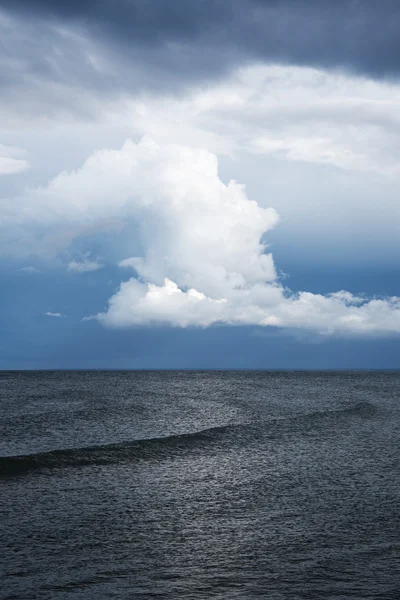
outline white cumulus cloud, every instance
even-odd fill
[[[224,298],[211,298],[195,289],[184,291],[178,287],[176,283],[166,278],[163,285],[159,286],[150,283],[144,284],[139,282],[134,277],[122,283],[119,290],[109,301],[108,310],[95,317],[105,324],[114,327],[127,327],[132,325],[162,323],[181,327],[194,326],[206,327],[215,324],[274,326],[318,332],[322,334],[381,334],[400,333],[400,298],[362,300],[360,305],[360,299],[347,292],[334,293],[327,296],[305,292],[293,293],[277,284],[258,284],[231,291]]]
[[[284,287],[277,277],[273,259],[265,243],[265,234],[278,224],[278,216],[274,208],[265,208],[249,198],[244,187],[233,180],[226,184],[219,178],[217,156],[204,149],[182,145],[160,144],[145,136],[138,144],[128,140],[120,150],[103,150],[94,153],[79,170],[69,173],[63,172],[45,187],[35,190],[4,207],[3,227],[36,231],[38,224],[70,239],[73,231],[77,235],[85,228],[96,228],[115,220],[136,225],[130,246],[136,251],[119,263],[121,267],[133,270],[133,276],[127,281],[122,282],[119,289],[110,299],[106,311],[93,317],[108,326],[125,327],[141,324],[167,323],[176,326],[208,326],[216,324],[275,326],[319,332],[323,334],[387,334],[400,332],[400,298],[383,299],[356,297],[343,290],[325,296],[308,292],[294,293]],[[75,261],[73,271],[91,260],[86,256],[80,261]],[[50,316],[62,316],[58,313],[46,313]]]

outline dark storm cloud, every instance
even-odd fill
[[[31,19],[51,19],[74,23],[85,28],[96,39],[104,39],[127,58],[135,59],[135,52],[139,50],[139,59],[145,59],[141,52],[146,48],[150,53],[148,60],[152,63],[155,57],[167,68],[182,70],[182,75],[201,76],[207,71],[215,72],[252,58],[329,67],[346,68],[373,76],[398,75],[400,71],[400,4],[397,0],[156,0],[3,0],[2,6],[16,13],[22,13]]]
[[[5,120],[65,113],[93,118],[100,103],[122,95],[150,89],[177,94],[193,82],[212,80],[236,67],[256,61],[261,61],[342,69],[377,78],[388,77],[397,78],[400,72],[400,4],[397,0],[85,0],[0,0],[0,117]]]

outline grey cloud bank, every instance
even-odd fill
[[[2,5],[10,14],[27,21],[45,34],[40,44],[54,36],[54,26],[60,25],[78,31],[93,42],[105,47],[122,65],[138,68],[138,63],[151,74],[141,73],[141,84],[169,86],[181,78],[185,80],[210,77],[238,65],[258,60],[331,68],[343,68],[376,77],[397,76],[400,71],[400,11],[398,2],[391,0],[372,1],[340,0],[333,1],[317,0],[205,0],[194,2],[183,0],[134,0],[71,2],[44,0],[4,0]],[[105,71],[92,56],[95,71],[89,79],[89,85],[110,83],[115,77]],[[45,77],[58,75],[45,52],[31,66]],[[121,88],[134,82],[128,72],[118,78]],[[68,55],[62,54],[61,60],[68,62]]]

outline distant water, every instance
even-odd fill
[[[345,600],[400,599],[400,373],[192,372],[4,372],[0,374],[0,599],[106,600],[191,599]]]

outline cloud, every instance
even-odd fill
[[[400,333],[400,298],[362,300],[347,292],[343,291],[326,296],[304,292],[295,294],[277,284],[258,284],[230,291],[225,298],[211,298],[193,288],[185,292],[173,282],[166,278],[162,286],[141,283],[134,278],[122,283],[118,292],[110,298],[107,312],[98,314],[96,318],[107,326],[116,327],[127,327],[136,325],[167,324],[182,327],[195,326],[206,327],[219,323],[231,325],[253,325],[279,327],[317,332],[324,335],[381,334]]]
[[[216,155],[204,149],[172,144],[160,144],[145,136],[139,143],[127,141],[120,150],[102,150],[94,153],[78,171],[61,173],[45,187],[31,191],[30,195],[2,205],[6,214],[2,224],[9,230],[32,230],[33,239],[40,245],[43,230],[79,232],[79,228],[96,227],[116,219],[125,223],[131,246],[138,252],[119,262],[121,267],[134,269],[135,276],[121,283],[120,289],[110,298],[107,310],[95,317],[107,326],[126,327],[141,324],[168,323],[174,326],[209,326],[216,323],[269,326],[318,332],[322,334],[387,334],[400,332],[400,298],[368,299],[342,291],[325,296],[308,292],[294,293],[284,287],[277,276],[273,259],[265,244],[265,234],[276,226],[279,217],[274,209],[263,207],[249,198],[244,187],[234,181],[224,184],[218,175],[218,161]],[[76,269],[90,260],[87,256],[81,261],[76,261]],[[35,234],[39,222],[39,233]]]
[[[106,223],[113,224],[117,218],[127,226],[133,223],[140,227],[140,243],[150,248],[145,261],[139,259],[138,266],[142,276],[155,276],[159,272],[159,283],[163,280],[165,267],[172,279],[179,270],[186,270],[186,262],[190,260],[188,252],[202,255],[206,280],[223,281],[228,268],[233,274],[233,266],[247,277],[273,278],[275,273],[270,255],[258,256],[262,248],[256,238],[276,224],[278,214],[272,209],[263,209],[254,202],[247,201],[243,187],[233,181],[225,186],[218,177],[217,156],[205,150],[173,145],[160,146],[145,136],[137,145],[128,140],[120,150],[104,150],[96,152],[86,161],[81,169],[71,173],[61,173],[45,187],[31,190],[28,195],[9,201],[0,201],[3,250],[9,252],[13,236],[17,251],[21,250],[21,232],[25,233],[28,252],[40,248],[47,239],[45,235],[49,230],[59,239],[64,235],[66,244],[70,244],[72,235],[76,237],[88,230],[102,227]],[[219,256],[220,266],[214,266],[214,255]],[[204,211],[205,196],[209,194],[208,208]],[[202,219],[196,228],[196,217]],[[246,258],[242,256],[245,248]]]
[[[20,268],[20,271],[26,272],[30,274],[40,273],[41,271],[36,268],[37,267],[31,266],[27,266]]]
[[[1,212],[4,219],[11,208],[7,204],[21,203],[36,222],[36,229],[21,224],[18,235],[14,226],[1,234],[0,247],[11,255],[26,256],[29,252],[47,257],[61,252],[77,238],[91,237],[101,230],[104,241],[111,221],[121,230],[121,236],[114,236],[112,258],[103,246],[97,248],[100,253],[115,261],[139,251],[132,248],[134,242],[141,243],[135,232],[128,233],[132,219],[125,213],[119,214],[113,198],[108,204],[115,209],[112,217],[89,219],[86,212],[82,220],[50,220],[52,227],[44,226],[45,217],[34,216],[32,207],[39,211],[49,178],[62,182],[61,171],[70,178],[74,168],[79,175],[82,162],[99,148],[119,148],[127,136],[137,140],[145,134],[157,140],[164,146],[171,144],[206,148],[219,156],[221,179],[227,181],[233,177],[246,182],[251,196],[262,206],[272,203],[285,225],[275,230],[270,240],[279,247],[279,252],[291,253],[288,245],[296,245],[296,256],[312,262],[324,260],[343,264],[344,260],[368,262],[369,251],[373,251],[375,262],[393,262],[398,259],[399,173],[400,156],[398,104],[400,87],[396,82],[379,81],[311,68],[259,64],[236,70],[218,83],[197,84],[182,94],[153,94],[141,92],[110,105],[106,95],[98,94],[99,112],[89,104],[91,118],[53,113],[51,107],[39,102],[48,118],[13,123],[13,137],[7,129],[3,129],[3,138],[11,145],[24,147],[35,159],[35,170],[24,177],[2,178],[4,202]],[[46,192],[49,198],[48,216],[69,199],[60,197],[61,190],[53,188]],[[99,177],[107,190],[107,180],[112,180],[119,195],[119,182],[104,164],[105,173]],[[81,176],[82,187],[71,193],[88,196],[95,187]],[[85,90],[68,88],[80,106],[85,105]],[[79,252],[94,245],[85,244],[75,250]],[[2,123],[8,123],[8,115],[3,115]],[[52,193],[56,199],[54,205],[49,201]],[[33,187],[23,191],[24,182]],[[104,155],[114,161],[109,150]],[[98,189],[99,200],[104,194]],[[37,190],[38,181],[44,186]]]
[[[21,18],[5,13],[0,8],[0,37],[2,41],[2,50],[0,54],[1,80],[0,103],[0,116],[4,126],[7,122],[7,132],[9,136],[11,127],[19,127],[21,123],[32,122],[43,128],[51,121],[59,122],[93,121],[99,111],[103,110],[109,99],[115,100],[141,80],[141,69],[133,67],[129,75],[128,65],[124,65],[114,54],[112,49],[104,48],[86,36],[82,28],[61,23],[53,23],[45,19]]]
[[[88,259],[90,258],[85,258],[81,260],[75,260],[68,263],[68,271],[78,273],[94,272],[104,267],[98,260],[99,259],[93,260]]]
[[[84,29],[87,37],[100,41],[118,55],[121,64],[124,56],[132,63],[132,57],[155,72],[168,71],[164,84],[175,73],[186,79],[210,76],[244,62],[259,59],[265,61],[350,69],[374,76],[398,74],[400,69],[399,14],[396,0],[382,0],[379,4],[371,0],[360,3],[350,0],[233,0],[228,3],[222,0],[206,0],[189,4],[186,0],[133,0],[129,2],[118,0],[112,3],[90,0],[84,3],[46,0],[4,0],[1,6],[20,18],[41,25],[46,22],[67,24],[71,27]]]
[[[140,135],[145,133],[163,140],[175,139],[181,143],[204,146],[219,154],[234,156],[241,152],[281,160],[331,166],[348,171],[374,172],[386,175],[398,175],[400,168],[400,144],[399,140],[400,122],[398,111],[400,88],[398,84],[383,82],[313,68],[259,64],[235,70],[229,77],[215,84],[192,89],[186,95],[178,97],[161,97],[153,96],[131,101],[134,128]]]
[[[0,144],[0,175],[5,175],[22,173],[30,168],[28,161],[15,157],[21,154],[21,150],[17,148],[9,147]]]
[[[29,164],[27,161],[13,158],[9,157],[0,156],[0,175],[4,175],[21,173],[25,171],[29,168]]]
[[[58,313],[49,312],[45,312],[44,315],[47,316],[51,317],[60,318],[64,317],[65,315],[62,314],[57,312]]]
[[[398,102],[400,97],[400,85],[394,82],[379,81],[313,68],[259,64],[236,70],[218,83],[191,88],[185,95],[158,97],[154,95],[131,100],[133,128],[140,135],[147,134],[167,144],[172,138],[178,144],[206,147],[219,156],[222,178],[234,177],[247,182],[251,195],[263,207],[270,197],[284,224],[270,238],[283,252],[292,254],[290,245],[297,244],[296,257],[300,254],[309,261],[347,261],[368,262],[369,251],[373,251],[375,261],[391,263],[398,259],[398,244],[400,149]]]
[[[342,0],[334,3],[329,0],[204,0],[190,3],[185,0],[140,0],[108,2],[54,2],[50,0],[5,0],[0,11],[0,36],[3,41],[3,51],[0,57],[1,76],[0,117],[11,124],[39,118],[45,123],[50,119],[76,119],[93,120],[108,101],[119,99],[146,90],[170,92],[176,95],[199,83],[215,81],[240,67],[259,62],[312,67],[356,73],[383,80],[388,77],[397,78],[400,72],[399,16],[396,0],[367,1]]]

